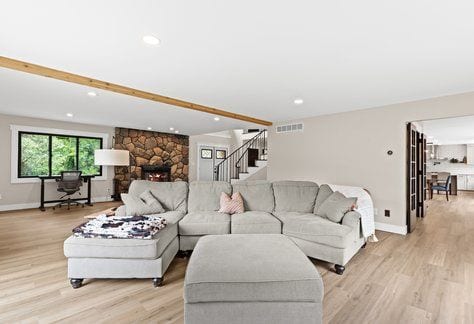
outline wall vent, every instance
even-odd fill
[[[282,125],[276,126],[276,133],[298,132],[302,132],[303,130],[303,123],[298,123],[294,124]]]

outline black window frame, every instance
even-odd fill
[[[18,157],[17,174],[17,178],[25,179],[30,178],[37,178],[40,176],[21,176],[21,162],[22,158],[21,154],[22,142],[22,134],[48,136],[49,147],[48,150],[48,175],[41,175],[47,177],[55,177],[58,175],[52,175],[52,140],[53,136],[76,138],[76,163],[75,167],[77,171],[79,167],[79,145],[80,139],[95,139],[100,140],[100,149],[103,149],[103,137],[82,136],[62,134],[25,131],[18,131]],[[103,167],[99,165],[99,173],[90,176],[99,177],[103,175]]]

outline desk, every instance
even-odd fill
[[[66,200],[59,199],[57,200],[53,200],[45,201],[44,198],[45,185],[44,187],[45,180],[54,179],[60,179],[60,176],[39,176],[41,183],[40,207],[39,208],[41,211],[45,211],[44,203],[58,203]],[[75,201],[79,201],[86,200],[86,205],[91,206],[92,206],[91,199],[91,179],[95,177],[96,176],[82,176],[81,175],[83,182],[87,183],[87,197],[81,198],[75,198],[70,200]]]

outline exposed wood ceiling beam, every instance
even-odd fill
[[[176,106],[220,116],[235,119],[266,126],[271,126],[272,122],[267,121],[243,115],[222,110],[169,97],[124,86],[83,76],[34,64],[5,57],[0,56],[0,66],[6,68],[60,80],[114,92],[153,101]]]

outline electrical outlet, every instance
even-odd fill
[[[390,217],[390,210],[388,210],[386,209],[384,213],[385,218],[386,217]]]
[[[378,209],[376,208],[374,208],[374,214],[375,216],[378,215]]]

